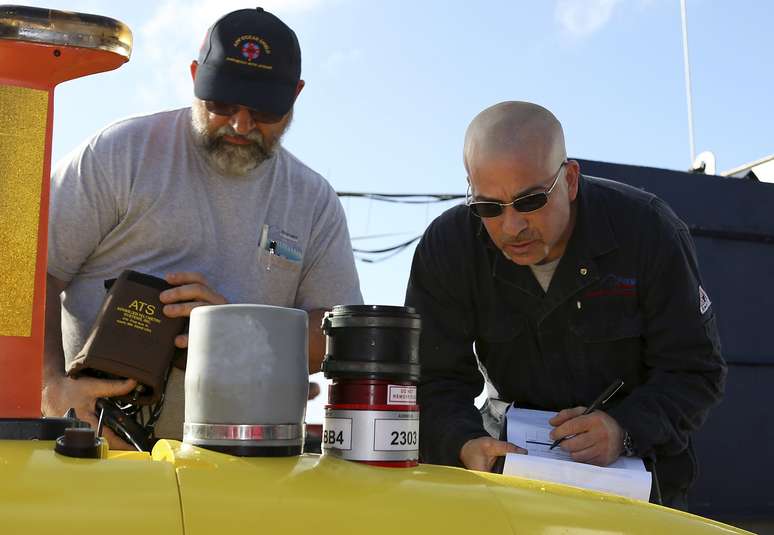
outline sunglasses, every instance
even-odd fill
[[[477,217],[484,218],[490,218],[500,216],[504,211],[505,207],[512,206],[517,212],[524,213],[534,212],[547,204],[550,195],[558,182],[560,174],[567,161],[561,163],[550,187],[544,191],[540,192],[530,193],[519,197],[508,203],[502,203],[495,201],[474,201],[471,192],[469,184],[466,198],[466,204]]]
[[[207,111],[216,115],[230,117],[239,112],[243,108],[249,112],[253,121],[257,123],[270,124],[274,124],[280,122],[284,117],[284,115],[280,115],[269,112],[260,111],[244,106],[237,104],[233,104],[217,101],[205,100],[204,103]]]

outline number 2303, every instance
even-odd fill
[[[418,440],[418,431],[392,431],[391,434],[392,439],[390,443],[392,445],[416,445]]]

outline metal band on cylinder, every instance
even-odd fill
[[[302,435],[302,427],[298,424],[243,425],[206,424],[185,422],[184,427],[184,441],[195,444],[197,440],[226,440],[241,441],[290,440],[300,439]]]

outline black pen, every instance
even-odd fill
[[[603,405],[624,385],[624,380],[616,379],[599,397],[595,399],[591,405],[583,412],[581,416],[589,414]],[[568,435],[554,441],[548,450],[552,450],[564,440],[572,438],[577,435]]]

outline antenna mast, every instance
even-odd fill
[[[694,131],[693,120],[691,83],[688,44],[687,25],[687,17],[686,0],[680,0],[681,9],[682,29],[684,60],[684,69],[686,89],[688,120],[689,145],[690,151],[690,160],[692,166],[695,159]]]

